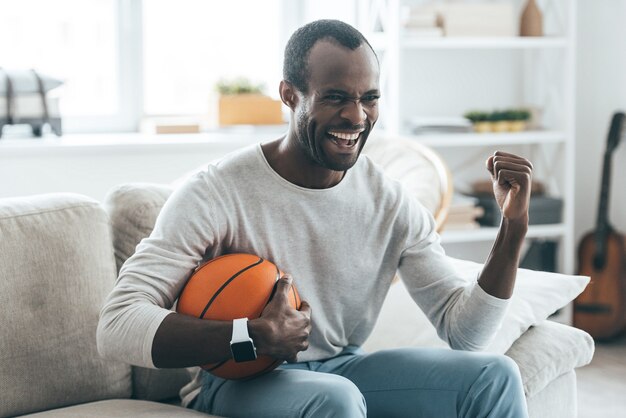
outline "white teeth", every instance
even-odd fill
[[[361,132],[351,133],[346,133],[334,132],[330,131],[329,134],[340,139],[344,140],[348,140],[352,141],[358,139],[359,136]]]

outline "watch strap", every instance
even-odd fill
[[[231,343],[247,341],[250,341],[251,339],[249,335],[247,326],[248,318],[239,318],[233,320],[233,327],[232,334]]]

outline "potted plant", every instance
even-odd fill
[[[516,132],[526,129],[527,123],[531,116],[530,110],[522,109],[506,109],[506,110],[487,112],[481,111],[470,111],[464,114],[464,117],[472,122],[475,132]]]
[[[510,112],[506,111],[494,111],[489,115],[489,120],[492,124],[492,132],[505,132],[509,131],[510,123],[509,124],[510,116]]]
[[[514,132],[518,132],[526,129],[527,123],[530,118],[531,114],[528,110],[524,109],[517,109],[510,111],[510,115],[509,130]]]
[[[232,80],[222,79],[216,84],[216,89],[219,94],[219,113],[218,120],[220,125],[237,125],[241,124],[254,125],[259,125],[282,124],[283,122],[281,101],[273,99],[262,93],[264,89],[262,84],[254,84],[249,80],[242,77],[231,79]]]
[[[464,114],[464,117],[472,122],[473,126],[475,132],[483,133],[484,132],[491,132],[491,125],[489,121],[489,113],[480,111],[471,111]]]

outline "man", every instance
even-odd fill
[[[277,370],[248,381],[227,381],[201,371],[183,392],[183,404],[205,412],[231,417],[329,417],[395,416],[404,417],[523,417],[528,415],[518,369],[508,357],[464,351],[484,349],[498,327],[513,289],[520,251],[527,228],[532,164],[523,158],[498,151],[486,161],[503,217],[500,232],[477,283],[468,284],[458,277],[445,259],[432,217],[395,182],[385,177],[377,166],[359,154],[378,118],[379,66],[375,52],[359,32],[341,21],[321,20],[296,30],[286,48],[280,98],[292,110],[289,130],[282,138],[238,151],[213,164],[174,193],[164,207],[151,234],[124,265],[117,284],[104,307],[98,331],[99,350],[105,355],[147,367],[185,367],[217,362],[232,357],[229,345],[234,322],[197,319],[169,312],[191,271],[201,262],[225,253],[246,252],[271,260],[289,274],[279,280],[277,292],[260,317],[246,323],[257,352],[288,361]],[[365,354],[359,347],[369,335],[396,270],[400,274],[412,296],[453,350],[401,349]],[[299,311],[288,306],[287,295],[293,280],[304,301]]]

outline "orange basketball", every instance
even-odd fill
[[[247,254],[229,254],[212,259],[196,269],[180,294],[177,306],[177,312],[203,319],[222,320],[230,320],[245,317],[251,320],[259,317],[272,296],[277,281],[281,276],[281,272],[274,264],[255,255]],[[272,370],[283,362],[270,357],[260,355],[256,360],[238,363],[231,359],[218,363],[204,365],[202,368],[217,376],[228,379],[252,378]],[[292,285],[288,303],[296,309],[300,308],[300,298],[296,288]]]

